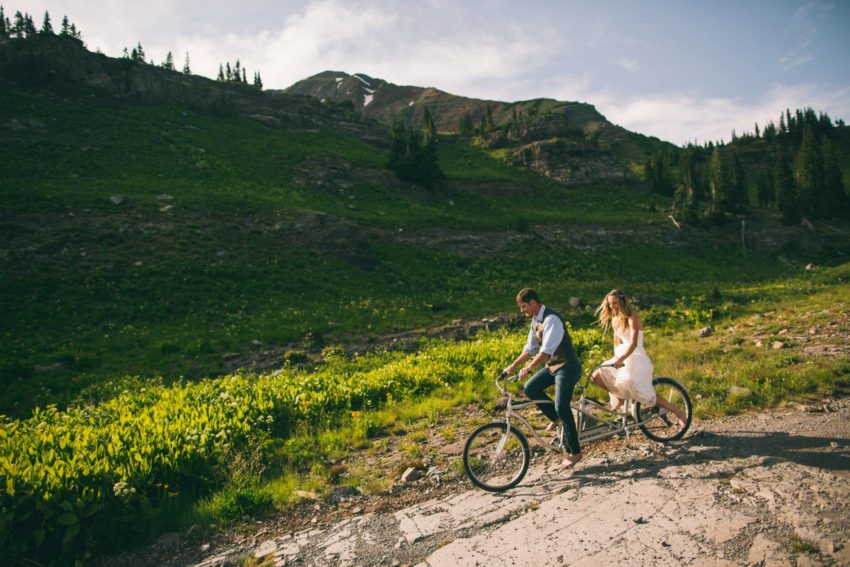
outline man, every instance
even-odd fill
[[[504,372],[512,374],[519,368],[518,377],[523,380],[537,367],[545,363],[544,367],[531,377],[523,386],[523,391],[531,400],[547,400],[537,404],[541,411],[556,425],[559,421],[565,425],[561,442],[568,454],[561,466],[562,470],[572,466],[579,462],[582,456],[575,422],[570,404],[574,388],[581,376],[582,368],[561,315],[543,305],[537,292],[529,287],[518,292],[516,303],[524,316],[531,319],[531,323],[527,341],[522,352]],[[554,407],[544,390],[554,384],[556,388]]]

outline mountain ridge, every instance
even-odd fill
[[[501,153],[509,163],[534,169],[555,180],[569,184],[603,180],[638,181],[640,166],[651,153],[674,145],[651,137],[629,131],[608,121],[592,104],[543,98],[509,102],[470,98],[449,93],[433,87],[398,85],[360,73],[350,74],[328,70],[294,83],[282,92],[290,94],[307,95],[326,103],[346,103],[366,116],[388,125],[398,118],[406,125],[421,126],[426,108],[439,132],[465,135],[477,134],[482,146]]]

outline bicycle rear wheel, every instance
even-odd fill
[[[512,426],[508,429],[505,422],[493,422],[482,426],[472,433],[466,442],[463,453],[463,464],[466,474],[475,485],[482,489],[492,492],[501,492],[516,486],[526,474],[530,460],[530,452],[527,440],[522,432]]]
[[[657,405],[648,407],[635,402],[635,414],[641,430],[648,438],[658,442],[667,442],[679,439],[687,433],[692,421],[692,403],[685,388],[674,379],[667,377],[655,377],[653,383],[657,398],[662,398],[686,416],[684,426],[680,423],[677,417],[668,410]]]

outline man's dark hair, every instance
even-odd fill
[[[522,302],[525,303],[529,303],[533,300],[540,304],[543,304],[538,294],[535,289],[529,288],[524,288],[517,294],[516,301],[518,303]]]

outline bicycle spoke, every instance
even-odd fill
[[[483,426],[468,438],[464,452],[464,467],[471,480],[477,485],[486,490],[497,491],[504,490],[518,483],[527,470],[530,454],[526,440],[518,435],[514,428],[507,429],[503,423],[494,423]]]

